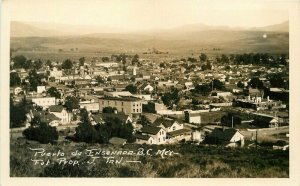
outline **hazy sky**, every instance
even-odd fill
[[[9,7],[11,14],[11,19],[21,21],[44,22],[52,22],[79,25],[94,25],[108,27],[118,28],[126,30],[141,30],[170,28],[188,24],[203,23],[209,25],[218,25],[250,27],[262,26],[280,23],[284,21],[288,20],[288,7],[286,1],[282,0],[275,0],[271,1],[265,0],[200,0],[9,0],[5,2]]]

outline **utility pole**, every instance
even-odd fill
[[[232,120],[231,125],[232,123],[232,129],[233,127],[233,115],[231,119]]]

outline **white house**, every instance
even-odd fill
[[[166,131],[163,129],[159,127],[151,126],[144,126],[141,130],[143,136],[149,136],[149,139],[148,137],[147,137],[150,143],[148,144],[165,144],[167,140],[166,137]],[[151,137],[153,138],[153,142],[150,138]]]
[[[163,128],[166,132],[170,132],[178,130],[183,129],[183,124],[179,124],[176,120],[174,120],[167,118],[159,118],[157,119],[156,119],[154,123],[152,125],[154,126]]]
[[[67,124],[71,122],[71,114],[67,112],[67,110],[61,105],[53,105],[49,107],[49,112],[53,114],[57,117],[61,119],[61,124]]]

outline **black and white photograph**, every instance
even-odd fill
[[[8,28],[1,25],[4,47],[1,62],[7,77],[1,79],[2,86],[1,113],[7,118],[0,123],[7,135],[0,137],[8,143],[0,150],[7,151],[6,174],[11,178],[194,178],[200,179],[205,178],[291,178],[291,151],[295,155],[296,146],[290,140],[298,134],[292,127],[299,124],[291,119],[296,107],[290,107],[296,102],[290,97],[295,88],[290,72],[293,63],[298,63],[293,56],[299,48],[292,46],[299,25],[294,24],[292,15],[299,15],[299,1],[255,1],[159,0],[55,0],[51,1],[37,0],[4,0],[2,9],[6,10]]]

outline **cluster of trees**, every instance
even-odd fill
[[[23,131],[23,134],[27,139],[32,140],[39,141],[39,142],[44,144],[48,143],[52,143],[55,140],[57,140],[59,135],[58,134],[56,127],[53,127],[44,122],[42,122],[40,117],[38,116],[36,116],[33,120],[32,119],[31,126]]]
[[[224,126],[235,127],[236,125],[240,125],[241,123],[241,118],[236,114],[232,113],[228,113],[228,114],[223,116],[221,119],[221,124]]]
[[[104,113],[114,113],[117,109],[114,107],[104,107],[102,111]]]
[[[47,92],[51,97],[54,97],[60,99],[61,98],[61,94],[57,89],[56,87],[52,87],[48,89]]]
[[[26,58],[26,57],[22,55],[18,55],[13,58],[14,63],[13,67],[16,68],[24,68],[25,70],[32,69],[37,69],[37,70],[41,68],[43,66],[43,62],[39,59],[38,60],[33,62],[32,60]]]
[[[14,104],[13,101],[12,97],[10,97],[10,128],[16,128],[24,126],[24,122],[26,121],[27,105],[26,97],[24,95],[24,98],[18,104]]]
[[[137,86],[136,86],[132,84],[128,85],[125,87],[125,90],[131,92],[129,93],[136,94],[137,92]]]
[[[66,110],[70,112],[71,112],[75,109],[79,109],[79,99],[76,97],[72,96],[68,96],[65,98],[65,102],[64,105],[66,106]]]
[[[132,61],[132,65],[140,65],[139,56],[140,55],[135,54],[133,57],[131,63]]]
[[[221,55],[221,57],[216,57],[216,61],[219,63],[227,64],[232,63],[237,65],[241,65],[246,64],[244,65],[250,64],[254,64],[252,65],[259,64],[268,64],[272,65],[277,64],[286,65],[287,63],[287,55],[285,54],[281,54],[278,56],[274,56],[267,53],[246,53],[242,54],[235,54],[237,55],[231,54],[228,56],[224,54]]]
[[[225,90],[225,86],[224,83],[223,83],[219,80],[217,79],[212,80],[210,83],[200,85],[198,84],[196,85],[194,90],[191,90],[194,92],[202,95],[203,96],[208,96],[210,94],[212,90]]]
[[[16,86],[20,86],[21,84],[21,79],[18,74],[19,73],[13,72],[11,72],[10,75],[10,86],[12,87]]]
[[[89,119],[88,113],[86,109],[82,109],[80,113],[80,118],[81,121],[79,125],[76,129],[75,140],[90,143],[108,143],[109,139],[112,137],[118,137],[127,139],[128,142],[134,142],[135,140],[134,136],[133,135],[133,127],[131,123],[123,123],[120,119],[116,118],[107,118],[104,124],[98,124],[94,126],[91,123]]]
[[[161,98],[164,104],[168,106],[168,107],[172,107],[175,103],[176,106],[180,100],[179,90],[175,88],[171,88],[171,91],[164,94],[163,95]]]
[[[111,54],[111,60],[116,60],[114,61],[121,62],[121,60],[123,64],[126,64],[126,59],[130,57],[132,57],[126,54],[121,54],[117,55],[113,54],[112,56]]]

